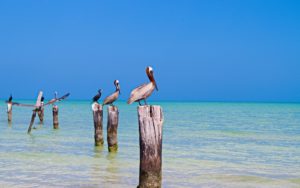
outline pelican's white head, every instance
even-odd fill
[[[117,90],[120,94],[120,89],[119,80],[116,80],[115,79],[114,84],[116,87],[116,92]]]
[[[149,72],[153,72],[153,68],[150,66],[147,67],[147,68]]]

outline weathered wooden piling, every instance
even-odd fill
[[[38,116],[41,123],[43,123],[44,119],[44,108],[42,105],[40,109],[38,112]]]
[[[52,109],[53,117],[53,127],[54,129],[58,129],[59,127],[58,112],[59,110],[57,105],[53,105]]]
[[[12,122],[12,103],[8,102],[7,105],[7,109],[8,121],[9,123]]]
[[[35,109],[34,108],[32,115],[30,123],[28,130],[28,132],[26,133],[30,134],[32,129],[33,124],[35,119],[37,110]]]
[[[108,106],[108,113],[107,130],[107,136],[108,148],[109,152],[113,152],[118,150],[118,146],[117,133],[119,118],[119,112],[117,107],[115,106]]]
[[[92,105],[93,115],[94,124],[94,128],[95,132],[94,131],[95,146],[102,146],[104,142],[103,135],[103,110],[102,105],[96,102],[95,101]]]
[[[162,179],[162,137],[163,115],[162,108],[159,106],[152,106],[147,105],[143,106],[138,106],[139,135],[140,147],[140,166],[139,179],[139,183],[138,188],[160,188]]]

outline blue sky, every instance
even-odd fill
[[[113,79],[119,79],[122,91],[121,99],[127,99],[132,88],[149,81],[145,74],[145,66],[150,65],[154,68],[154,72],[160,91],[154,93],[150,100],[188,100],[211,101],[261,101],[300,102],[300,1],[253,0],[245,1],[192,1],[103,1],[49,0],[31,1],[1,0],[0,5],[0,71],[0,98],[7,98],[11,92],[17,98],[34,98],[40,89],[44,90],[46,98],[51,98],[55,89],[61,93],[70,91],[72,99],[89,99],[95,94],[98,88],[103,88],[105,96],[114,91]]]

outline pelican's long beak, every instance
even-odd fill
[[[147,74],[150,80],[154,85],[156,90],[158,91],[158,89],[153,73],[152,69],[149,73],[147,71]]]
[[[121,94],[120,89],[119,83],[117,86],[117,91],[118,89],[119,94]]]
[[[158,87],[156,83],[156,81],[154,81],[154,84],[157,91],[158,91]]]

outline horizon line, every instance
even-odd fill
[[[159,100],[150,100],[150,102],[174,102],[181,103],[179,102],[186,103],[291,103],[295,104],[296,103],[300,103],[300,101],[287,101],[281,100],[283,101],[269,100],[271,101],[263,100],[182,100],[178,99],[176,100],[172,100],[166,99],[168,100],[161,99],[157,99]],[[64,101],[91,101],[91,99],[80,99],[76,98],[78,99],[68,99]],[[36,101],[36,99],[30,99],[26,98],[28,99],[19,99],[16,101]],[[121,99],[117,101],[115,102],[126,102],[126,100]],[[6,99],[0,99],[2,101],[8,100]],[[48,101],[47,99],[46,101]]]

